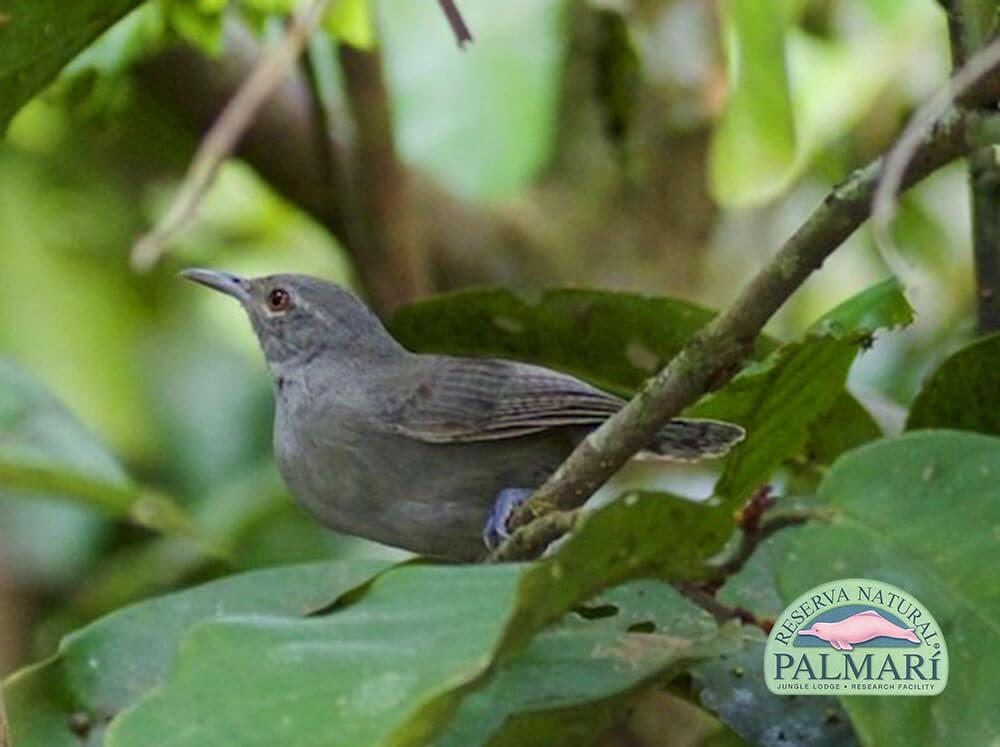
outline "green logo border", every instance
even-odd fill
[[[891,584],[874,579],[846,578],[823,583],[802,594],[784,609],[775,621],[765,646],[763,667],[766,686],[773,693],[783,695],[845,695],[924,696],[937,695],[945,689],[949,674],[949,655],[944,635],[930,611],[911,594]],[[913,646],[907,636],[884,636],[857,641],[851,638],[866,634],[857,626],[833,627],[843,620],[871,609],[881,616],[889,632],[912,632],[919,641]],[[820,631],[809,634],[809,643],[799,643],[801,630],[815,630],[818,621]],[[850,610],[842,616],[830,614],[845,607]]]

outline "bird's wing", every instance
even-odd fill
[[[560,426],[597,425],[625,405],[622,399],[597,389],[571,376],[536,366],[499,360],[439,357],[432,359],[405,387],[407,394],[393,404],[393,412],[385,413],[394,430],[421,441],[436,443],[486,441],[517,437]]]

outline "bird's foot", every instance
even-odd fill
[[[501,490],[497,494],[483,530],[482,537],[487,548],[491,551],[495,549],[505,540],[511,536],[507,527],[507,523],[513,510],[533,494],[533,489],[515,488],[506,488]]]

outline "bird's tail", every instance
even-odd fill
[[[660,431],[652,442],[637,457],[642,459],[690,462],[708,458],[719,458],[728,453],[734,446],[745,438],[747,432],[741,427],[731,423],[707,419],[676,418],[672,420]]]

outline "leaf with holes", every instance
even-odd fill
[[[526,651],[535,635],[604,588],[641,576],[705,575],[704,560],[720,551],[732,526],[728,512],[682,501],[648,496],[616,502],[593,513],[552,557],[531,565],[471,566],[408,566],[384,575],[356,602],[319,618],[302,621],[276,620],[267,617],[223,619],[195,626],[181,644],[175,670],[163,687],[110,725],[108,747],[169,742],[178,746],[210,744],[228,740],[246,744],[300,744],[321,729],[332,744],[424,745],[451,720],[466,696],[492,684],[491,676]],[[592,626],[567,622],[552,631],[566,652],[602,649],[612,661],[565,662],[572,672],[588,667],[601,678],[577,684],[577,699],[609,697],[697,654],[716,650],[702,615],[683,606],[681,641],[671,638],[669,619],[662,629],[666,636],[619,629],[618,623],[600,622]],[[500,711],[537,710],[545,705],[525,689],[525,703],[496,703]],[[649,621],[642,607],[662,611],[670,601],[633,603],[638,617],[621,616],[621,621]],[[591,636],[587,648],[559,636]],[[248,703],[273,703],[269,708],[247,708]],[[225,685],[235,679],[242,683],[237,692]],[[179,718],[187,725],[182,732],[175,729]],[[636,652],[649,668],[636,665]],[[709,634],[684,637],[695,629]],[[624,608],[628,597],[613,597]],[[501,681],[499,694],[511,687]]]

